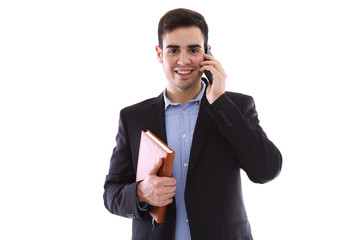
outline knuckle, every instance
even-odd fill
[[[154,183],[155,186],[160,186],[161,184],[162,183],[158,180],[155,180]]]

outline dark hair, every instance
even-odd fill
[[[167,12],[160,20],[158,26],[158,35],[159,45],[162,50],[163,46],[163,35],[181,27],[189,27],[194,26],[199,27],[204,37],[204,49],[206,48],[208,40],[208,27],[204,17],[200,13],[187,9],[181,8],[177,8],[179,9],[174,9]]]

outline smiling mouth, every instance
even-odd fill
[[[193,73],[194,69],[191,69],[187,70],[175,70],[175,73],[179,75],[181,77],[186,77],[184,78],[188,77]]]
[[[182,74],[188,74],[192,72],[192,70],[188,70],[186,71],[176,71],[177,73]]]

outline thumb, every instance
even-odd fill
[[[157,175],[157,173],[160,168],[162,164],[162,158],[160,158],[158,162],[154,164],[154,165],[150,172],[149,171],[149,175]]]

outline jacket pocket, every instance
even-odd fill
[[[230,240],[253,240],[251,232],[251,228],[249,223],[246,219],[245,221],[239,222],[232,225],[228,227],[227,232],[227,239]]]

